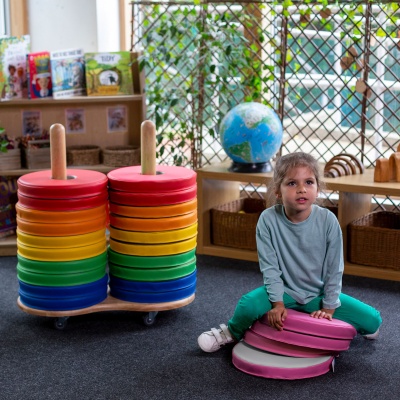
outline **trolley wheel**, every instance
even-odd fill
[[[155,322],[156,315],[159,313],[156,311],[152,311],[147,314],[143,316],[143,323],[147,326],[152,326]]]
[[[64,330],[67,324],[68,317],[57,317],[59,318],[55,318],[53,324],[55,329],[60,330]]]

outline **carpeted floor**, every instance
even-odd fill
[[[261,276],[256,263],[205,256],[198,256],[198,278],[196,300],[184,308],[159,313],[155,325],[148,327],[144,326],[141,313],[113,311],[71,317],[64,331],[55,330],[51,319],[26,314],[17,307],[18,288],[15,257],[0,257],[0,399],[8,400],[81,399],[111,400],[128,399],[209,399],[228,400],[254,399],[283,400],[344,399],[361,400],[377,399],[394,400],[400,398],[400,283],[348,276],[344,277],[343,291],[378,308],[381,312],[384,322],[379,340],[369,342],[358,335],[352,342],[349,350],[342,353],[336,361],[335,371],[316,378],[292,381],[272,380],[254,377],[238,371],[231,363],[231,347],[212,354],[203,353],[197,346],[197,337],[201,332],[228,320],[240,295],[262,284]]]

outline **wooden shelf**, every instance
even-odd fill
[[[67,166],[67,169],[78,169],[91,170],[100,172],[107,173],[119,167],[116,167],[106,166],[102,164],[97,165],[75,166]],[[22,169],[8,170],[0,171],[1,176],[8,176],[19,177],[26,174],[43,170],[44,169],[28,169],[24,168]]]
[[[252,251],[213,245],[211,241],[211,231],[210,210],[216,206],[240,198],[240,183],[252,183],[268,185],[272,178],[272,173],[232,173],[228,171],[230,163],[221,163],[197,170],[198,200],[198,232],[197,253],[258,262],[257,251]],[[400,183],[395,182],[379,183],[373,181],[373,170],[366,170],[364,174],[353,175],[336,178],[324,178],[328,190],[339,191],[338,212],[338,219],[342,229],[344,245],[344,254],[347,255],[347,225],[352,221],[370,212],[372,195],[400,196]],[[345,273],[352,275],[400,281],[400,271],[353,264],[345,261]]]
[[[0,120],[10,138],[20,137],[23,133],[23,123],[22,112],[41,111],[41,127],[48,130],[53,123],[62,123],[67,129],[66,110],[84,109],[85,133],[66,133],[66,146],[85,145],[97,145],[103,148],[108,146],[125,145],[140,146],[140,126],[144,119],[146,114],[145,96],[140,94],[121,96],[80,96],[62,99],[45,98],[41,99],[19,99],[0,102]],[[126,107],[126,130],[110,133],[107,128],[108,124],[108,110],[113,107]]]
[[[50,97],[37,99],[23,99],[1,100],[0,103],[0,107],[33,107],[38,108],[47,105],[58,106],[66,104],[76,104],[85,103],[89,104],[94,103],[108,103],[112,102],[115,103],[122,102],[142,101],[143,96],[139,94],[135,95],[107,96],[77,96],[68,98],[56,99]]]
[[[39,99],[18,99],[6,101],[0,101],[0,120],[10,138],[21,137],[23,132],[22,113],[28,111],[41,111],[42,129],[49,129],[53,123],[60,123],[66,126],[66,110],[83,109],[85,117],[85,133],[66,133],[66,146],[87,145],[96,145],[103,149],[109,146],[120,146],[129,145],[140,147],[141,124],[146,116],[145,94],[135,94],[123,96],[83,96],[60,99],[47,98]],[[126,130],[111,133],[107,130],[109,109],[115,107],[126,107]],[[16,236],[0,238],[0,256],[13,256],[17,254]],[[1,176],[19,177],[32,172],[40,171],[40,169],[14,169],[0,171]],[[101,165],[86,166],[67,166],[68,169],[74,169],[95,170],[106,174],[117,168]],[[144,80],[140,73],[136,80]]]
[[[16,242],[17,238],[16,235],[6,237],[0,239],[0,256],[15,256],[17,253],[17,247]]]

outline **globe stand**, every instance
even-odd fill
[[[228,168],[229,173],[230,172],[245,173],[261,173],[270,172],[273,170],[272,166],[270,162],[256,163],[242,163],[234,162],[233,160],[231,167]]]

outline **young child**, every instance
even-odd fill
[[[268,323],[279,331],[283,329],[288,308],[308,313],[314,318],[339,319],[352,325],[360,334],[369,339],[376,339],[382,321],[379,312],[370,306],[341,292],[343,271],[344,267],[342,233],[337,219],[332,212],[315,204],[318,194],[323,187],[317,161],[309,154],[299,152],[283,156],[277,161],[269,191],[275,193],[277,204],[263,211],[259,219],[256,230],[256,237],[260,269],[263,275],[264,285],[243,296],[238,302],[233,317],[228,321],[228,326],[221,324],[219,329],[214,328],[201,334],[198,339],[199,347],[206,352],[215,352],[223,345],[241,340],[246,330],[257,320],[268,312]]]

